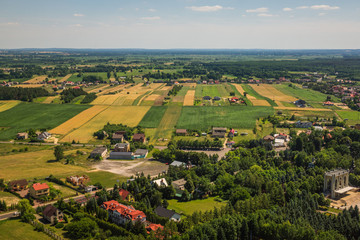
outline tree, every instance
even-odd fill
[[[88,239],[95,237],[98,233],[99,229],[98,226],[95,221],[94,221],[89,218],[81,218],[80,220],[71,222],[71,223],[66,226],[65,229],[66,230],[69,237],[69,238],[74,239]]]
[[[195,188],[194,185],[193,181],[190,179],[185,183],[184,187],[191,193],[193,192]]]
[[[59,161],[64,158],[64,150],[62,146],[59,145],[55,147],[54,151],[54,155],[57,161]]]
[[[190,196],[189,192],[185,189],[182,194],[181,199],[181,201],[185,202],[190,201]]]
[[[34,213],[36,212],[30,204],[29,200],[25,199],[23,199],[19,201],[18,208],[21,214],[21,220],[24,222],[30,222],[30,220],[34,220],[35,218]]]

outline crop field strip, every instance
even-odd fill
[[[184,100],[184,104],[182,105],[187,106],[193,106],[194,104],[195,94],[195,90],[188,90],[188,91],[185,96]]]
[[[121,91],[127,86],[125,85],[116,85],[118,86],[113,87],[115,86],[110,86],[110,87],[103,90],[96,95],[100,96],[101,95],[105,95],[109,93],[114,93],[120,91]]]
[[[63,137],[60,141],[70,142],[73,140],[78,141],[82,143],[86,143],[93,140],[93,133],[101,129],[109,122],[113,124],[122,124],[127,125],[133,127],[137,126],[147,112],[150,108],[150,106],[117,106],[113,105],[109,106],[84,124],[80,127],[71,132]]]
[[[3,112],[10,109],[14,107],[20,103],[20,101],[12,100],[8,100],[10,101],[0,101],[0,112]]]
[[[152,106],[149,110],[145,115],[141,121],[140,120],[139,126],[141,126],[144,128],[158,128],[161,121],[168,107],[169,106]]]
[[[284,105],[280,102],[293,102],[297,100],[297,98],[296,98],[291,95],[287,95],[280,91],[276,89],[276,88],[269,84],[261,84],[257,85],[252,85],[252,87],[258,94],[267,98],[271,99],[276,102],[276,104],[280,107],[284,107]]]
[[[43,84],[16,84],[18,85],[13,85],[10,87],[14,87],[29,88],[40,88],[44,86]]]
[[[67,81],[72,75],[73,74],[67,74],[66,76],[59,80],[57,81],[60,83]]]
[[[168,107],[165,112],[155,133],[154,138],[156,140],[160,138],[169,139],[171,138],[172,134],[172,132],[177,124],[178,120],[180,117],[182,110],[182,106],[174,105],[172,106],[168,106]]]
[[[246,97],[243,94],[244,91],[243,90],[241,86],[242,85],[235,84],[237,85],[233,84],[227,84],[230,85],[232,89],[235,93],[236,96],[238,96],[242,97],[245,102],[247,106],[253,106],[252,102]]]
[[[51,102],[57,98],[59,98],[59,96],[49,96],[51,97],[47,97],[42,103],[48,104],[53,103]]]
[[[277,104],[272,100],[271,99],[261,95],[256,92],[253,88],[253,87],[248,84],[242,84],[242,87],[247,94],[248,99],[252,102],[254,106],[269,106],[264,104],[266,104],[265,101],[267,101],[270,106],[277,106]],[[248,96],[249,95],[251,96]]]
[[[38,83],[45,81],[46,77],[47,78],[49,77],[46,75],[40,75],[42,76],[38,76],[33,78],[29,80],[24,82],[25,83],[35,84]]]
[[[148,91],[144,94],[141,97],[137,103],[136,102],[135,104],[136,100],[134,101],[133,105],[139,105],[137,106],[141,105],[141,104],[145,98],[146,98],[152,94],[153,92],[158,90],[162,88],[165,84],[163,84],[159,85],[153,86],[152,90]],[[153,83],[152,85],[154,85]]]

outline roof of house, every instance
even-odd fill
[[[157,184],[159,186],[163,186],[161,185],[168,186],[168,184],[165,178],[160,178],[162,179],[153,180],[153,183]]]
[[[9,183],[10,187],[11,185],[12,187],[17,185],[24,186],[28,185],[28,183],[26,179],[23,179],[19,180],[14,180],[10,182]]]
[[[221,98],[217,96],[216,97],[215,95],[214,100],[220,100]]]
[[[185,129],[176,129],[176,133],[178,134],[181,133],[179,134],[183,133],[187,133],[187,130]]]
[[[47,183],[34,183],[32,186],[35,191],[44,190],[44,189],[48,189],[49,187]]]
[[[146,155],[148,152],[148,150],[146,149],[137,149],[134,154],[137,155]]]
[[[153,211],[159,216],[164,217],[170,219],[176,212],[172,210],[169,210],[161,206],[159,206]]]
[[[124,137],[123,134],[113,133],[112,138],[113,139],[122,139]]]
[[[122,200],[125,200],[130,193],[130,192],[124,189],[120,189],[119,192],[119,194]]]
[[[172,185],[178,186],[182,186],[186,184],[187,181],[183,178],[172,182]]]
[[[270,141],[274,140],[274,137],[270,135],[265,136],[263,139],[266,140],[272,140]]]
[[[110,153],[110,157],[115,156],[131,156],[135,154],[132,152],[119,152],[113,151],[111,152]]]
[[[230,98],[233,100],[239,100],[239,98],[235,97]]]
[[[227,129],[228,128],[218,127],[213,127],[213,129],[211,130],[216,131],[225,131],[226,133]]]
[[[101,154],[108,149],[105,147],[98,147],[94,149],[91,153],[92,154]]]
[[[169,165],[179,167],[185,165],[185,163],[178,161],[174,160],[176,161],[174,161]]]
[[[158,228],[163,229],[164,227],[160,224],[156,224],[152,223],[148,225],[147,230],[156,231],[158,230],[156,229],[160,229]]]
[[[140,140],[141,138],[145,138],[145,134],[141,133],[137,133],[133,135],[133,140]]]
[[[129,145],[129,143],[118,143],[114,145],[116,146],[114,147],[119,148],[127,148]]]
[[[58,210],[55,206],[51,205],[47,205],[43,211],[43,215],[49,217],[53,216],[56,212]]]

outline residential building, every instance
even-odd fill
[[[85,184],[90,181],[90,178],[89,177],[85,175],[81,176],[75,175],[77,176],[70,176],[66,178],[66,181],[70,183],[75,186],[83,185],[87,185]]]
[[[204,95],[203,100],[210,100],[213,99],[209,96],[205,96]]]
[[[114,151],[119,152],[130,152],[130,144],[128,143],[117,143],[116,145],[115,143]]]
[[[47,183],[35,183],[30,187],[29,192],[31,197],[35,198],[39,198],[43,196],[48,196],[50,193],[50,189]]]
[[[171,183],[174,188],[176,191],[176,192],[175,196],[177,197],[181,197],[182,194],[185,189],[185,185],[187,181],[184,179],[181,179],[174,181]]]
[[[149,235],[151,231],[157,232],[156,231],[159,229],[163,230],[164,228],[161,224],[157,224],[151,223],[145,227],[146,230]],[[155,236],[156,238],[160,239],[163,237],[159,236]]]
[[[295,123],[295,127],[298,128],[308,128],[312,127],[312,123],[310,122],[304,122],[298,121]]]
[[[122,189],[120,189],[119,192],[120,198],[124,201],[131,202],[135,202],[135,199],[129,191]]]
[[[115,223],[119,225],[124,224],[130,221],[134,223],[138,221],[143,222],[147,221],[146,220],[146,216],[143,211],[137,210],[132,206],[128,206],[121,204],[114,200],[109,201],[105,202],[100,206],[103,208],[107,210],[109,214],[109,218]]]
[[[8,185],[11,191],[17,191],[24,190],[28,188],[28,181],[26,179],[22,179],[20,180],[16,180],[9,182],[9,184]]]
[[[147,154],[148,154],[148,150],[146,149],[137,149],[134,154],[134,158],[146,158]]]
[[[37,139],[43,141],[49,139],[51,136],[51,134],[47,132],[42,132],[42,133],[38,135]]]
[[[90,158],[97,158],[95,157],[99,156],[103,158],[105,158],[105,157],[107,153],[107,148],[105,147],[98,147],[94,149],[90,154]]]
[[[225,138],[226,134],[227,128],[214,127],[212,130],[212,137],[223,138]]]
[[[141,133],[137,133],[135,134],[134,134],[132,139],[134,143],[135,142],[138,142],[145,143],[146,140],[145,135],[146,134]]]
[[[59,222],[63,221],[63,216],[64,218],[63,212],[54,206],[52,205],[47,205],[43,211],[43,216],[46,220],[52,224],[54,224],[56,221]]]
[[[113,133],[112,138],[113,141],[118,142],[123,142],[124,141],[124,137],[123,134]]]
[[[162,179],[153,180],[152,183],[157,185],[159,187],[167,187],[168,185],[168,184],[165,178],[160,178]]]
[[[176,135],[181,136],[186,136],[187,134],[187,130],[185,129],[176,129]]]
[[[158,206],[154,211],[158,216],[168,218],[170,220],[177,221],[177,222],[181,220],[181,216],[173,210],[169,210],[161,206]]]
[[[176,161],[177,160],[173,161],[170,165],[171,166],[178,167],[185,166],[185,163],[184,162]]]
[[[28,133],[26,132],[20,132],[22,133],[17,133],[17,139],[22,140],[28,139]]]

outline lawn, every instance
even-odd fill
[[[13,204],[17,204],[20,200],[21,199],[12,194],[8,192],[4,192],[0,191],[0,201],[5,201],[8,207],[9,206]]]
[[[25,131],[31,128],[36,129],[51,129],[59,125],[78,114],[91,106],[83,105],[59,104],[60,105],[48,104],[26,103],[21,103],[16,106],[10,109],[0,113],[0,127],[8,127],[0,132],[0,140],[6,140],[13,139],[19,131],[20,132]]]
[[[104,186],[108,188],[112,187],[115,185],[113,184],[118,184],[126,181],[128,178],[125,177],[120,175],[104,171],[93,171],[89,172],[83,173],[90,177],[90,184],[94,184],[99,182]]]
[[[336,111],[336,112],[343,120],[348,119],[347,122],[349,124],[354,125],[358,123],[360,123],[360,112],[347,110],[338,110],[340,111]]]
[[[164,114],[167,109],[167,106],[152,106],[148,112],[145,115],[139,124],[139,126],[141,126],[145,128],[157,128]]]
[[[252,129],[255,125],[256,119],[260,117],[265,117],[273,114],[274,110],[270,107],[260,107],[240,106],[206,107],[186,106],[188,107],[183,107],[181,115],[177,124],[177,128],[194,129],[198,129],[205,130],[209,128],[214,126],[218,127],[222,127],[248,129]]]
[[[220,97],[219,89],[218,89],[217,85],[202,85],[198,84],[196,87],[196,89],[195,96],[198,97],[210,96],[211,97],[219,96]]]
[[[180,202],[176,199],[168,200],[169,204],[168,209],[174,210],[178,213],[181,213],[186,215],[190,215],[196,211],[200,211],[204,212],[209,210],[213,210],[215,207],[220,208],[226,205],[226,202],[221,202],[214,200],[217,198],[213,197],[209,197],[209,198],[201,200],[194,200],[187,202]]]
[[[0,239],[15,240],[21,239],[22,240],[51,240],[52,238],[45,234],[46,233],[34,231],[34,229],[32,225],[26,223],[20,222],[21,221],[17,219],[15,220],[10,220],[0,221]]]

